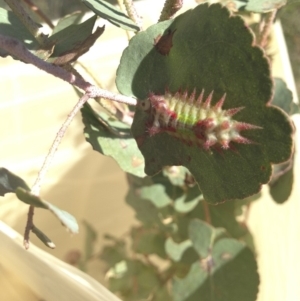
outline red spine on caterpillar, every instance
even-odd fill
[[[182,141],[189,146],[196,145],[201,149],[208,150],[212,148],[221,149],[234,149],[232,143],[247,144],[251,144],[256,143],[241,135],[241,131],[263,129],[259,126],[234,120],[232,117],[242,110],[245,107],[231,108],[224,111],[222,107],[226,99],[226,92],[213,106],[213,90],[204,100],[204,90],[201,91],[200,95],[196,98],[196,88],[189,96],[187,91],[179,91],[174,94],[170,93],[167,88],[164,95],[158,95],[150,93],[148,99],[140,102],[140,107],[149,113],[151,122],[147,126],[147,132],[150,137],[164,132]]]

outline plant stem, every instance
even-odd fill
[[[54,29],[54,26],[49,18],[41,11],[39,7],[37,7],[33,2],[32,4],[31,0],[23,0],[30,8],[33,12],[37,14],[40,18],[42,20],[52,29]]]
[[[127,13],[131,20],[134,21],[137,26],[139,26],[140,30],[142,30],[142,22],[141,18],[138,14],[136,10],[135,6],[133,2],[133,0],[123,0]]]
[[[211,221],[210,212],[208,204],[205,199],[202,201],[205,217],[205,221],[209,224],[211,224]]]
[[[122,122],[126,124],[131,125],[133,121],[133,119],[127,111],[123,105],[116,102],[111,102],[99,97],[98,96],[95,100],[100,106],[110,114]],[[76,64],[78,64],[93,80],[100,88],[103,88],[103,86],[92,72],[83,64],[82,63],[77,61]]]
[[[46,35],[44,35],[42,31],[42,27],[38,24],[30,17],[29,13],[27,13],[22,5],[19,0],[5,0],[5,1],[12,10],[13,12],[19,19],[28,30],[36,39],[39,43],[41,45],[47,44],[46,43]]]
[[[24,238],[23,243],[26,250],[28,250],[30,243],[29,239],[30,233],[34,225],[33,224],[34,206],[30,205],[29,208],[28,212],[28,216],[26,225],[24,234]]]
[[[136,99],[119,94],[115,94],[111,92],[97,87],[84,80],[84,79],[69,72],[61,67],[44,61],[39,58],[31,53],[24,45],[24,44],[16,39],[2,35],[0,33],[0,48],[2,48],[12,55],[25,62],[31,64],[44,71],[69,83],[70,84],[75,86],[82,90],[89,95],[89,98],[101,97],[122,103],[135,106],[137,103]]]
[[[92,85],[86,81],[78,74],[73,74],[59,66],[48,63],[35,56],[25,47],[23,43],[13,38],[5,36],[0,34],[0,48],[2,48],[10,54],[24,62],[31,64],[42,70],[71,84],[85,91],[85,93],[79,100],[68,116],[58,132],[40,170],[36,180],[31,191],[33,195],[39,195],[42,181],[43,180],[52,161],[56,151],[67,129],[77,113],[88,100],[90,98],[100,97],[132,105],[136,105],[137,101],[135,99],[121,95],[115,94]],[[33,223],[34,207],[30,206],[29,208],[27,221],[24,234],[24,245],[25,249],[28,249],[30,244],[29,239],[30,232],[33,228],[34,224]]]
[[[181,8],[183,4],[183,0],[166,0],[162,11],[159,20],[159,22],[171,19],[180,8],[181,10]]]
[[[118,4],[119,7],[121,11],[125,13],[124,5],[123,4],[122,0],[117,0]],[[125,30],[127,36],[128,42],[131,38],[131,36],[128,30]]]
[[[68,115],[66,119],[59,130],[53,143],[50,149],[48,154],[45,159],[41,169],[40,170],[38,174],[38,176],[33,186],[31,191],[32,193],[33,194],[38,196],[40,191],[41,183],[44,178],[56,152],[66,132],[70,124],[76,115],[83,106],[88,100],[90,98],[89,94],[84,94],[79,100],[76,104],[72,110]]]
[[[263,26],[260,33],[257,38],[257,45],[263,48],[265,48],[267,44],[268,40],[268,38],[272,29],[272,27],[275,17],[276,17],[277,9],[274,9],[274,10],[266,14],[263,20]]]

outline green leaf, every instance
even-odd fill
[[[298,114],[300,111],[299,105],[293,102],[293,97],[292,92],[288,89],[286,84],[282,79],[278,78],[274,78],[275,86],[275,91],[274,96],[272,100],[272,105],[274,105],[279,107],[283,110],[289,115]]]
[[[104,31],[104,27],[100,28],[98,27],[94,33],[92,33],[97,17],[98,16],[94,16],[84,22],[80,24],[76,24],[82,16],[81,12],[73,15],[70,15],[60,20],[55,31],[54,31],[53,35],[49,37],[49,43],[55,45],[53,53],[48,61],[56,65],[64,65],[75,61],[82,55],[87,52],[90,48],[102,34]],[[74,23],[70,25],[71,22],[75,22]]]
[[[94,253],[94,245],[97,240],[98,235],[94,228],[86,221],[83,221],[83,224],[85,228],[85,245],[84,249],[85,261],[89,260]]]
[[[104,246],[100,253],[99,258],[104,261],[105,261],[108,266],[111,267],[115,265],[119,262],[123,261],[127,258],[126,249],[126,245],[124,241],[113,237],[109,240],[113,240],[113,244]],[[108,239],[107,237],[104,238]]]
[[[39,197],[32,194],[28,191],[20,187],[19,186],[15,191],[16,195],[18,199],[27,204],[39,208],[47,209],[50,211],[59,219],[63,226],[64,226],[72,233],[78,233],[78,225],[76,220],[72,215],[67,212],[62,210],[46,201],[43,200]]]
[[[109,270],[108,275],[110,276],[109,281],[109,289],[114,292],[118,292],[127,299],[135,301],[136,300],[144,300],[149,298],[149,296],[155,289],[160,287],[158,276],[156,274],[156,270],[152,266],[148,266],[137,260],[128,261],[128,260],[117,263],[113,268]],[[132,284],[135,284],[133,290]]]
[[[140,199],[139,195],[135,189],[130,189],[126,196],[126,203],[130,206],[135,210],[135,217],[139,220],[145,225],[161,224],[161,222],[158,216],[158,209],[149,201]]]
[[[167,254],[173,261],[177,262],[181,260],[183,256],[184,253],[192,246],[192,242],[190,240],[186,240],[182,242],[178,243],[174,242],[174,240],[170,237],[166,240],[165,245],[165,249]]]
[[[291,160],[285,163],[279,165],[275,165],[273,171],[273,175],[271,180],[269,183],[269,190],[272,197],[275,202],[281,204],[288,200],[291,194],[293,186],[294,176],[294,160],[291,159]]]
[[[161,232],[156,229],[151,229],[143,227],[136,227],[131,230],[131,235],[133,242],[132,248],[134,252],[147,255],[155,254],[162,258],[166,258],[165,247],[164,249],[165,239],[165,235]]]
[[[82,0],[83,3],[88,7],[96,14],[101,17],[107,20],[116,26],[130,31],[139,31],[139,27],[127,16],[124,14],[118,9],[117,8],[106,1],[96,0]]]
[[[257,271],[257,265],[253,254],[250,249],[234,239],[224,238],[215,241],[214,234],[216,230],[202,222],[198,221],[193,221],[191,228],[191,239],[196,250],[206,257],[200,257],[200,262],[195,262],[188,273],[183,279],[177,278],[173,279],[172,293],[175,301],[255,301],[257,296],[258,291],[259,279]],[[197,232],[204,234],[204,238],[200,235],[196,235]]]
[[[142,187],[140,190],[140,197],[146,200],[148,200],[152,202],[157,208],[161,208],[167,206],[171,204],[171,200],[166,193],[165,190],[164,186],[160,184],[154,184],[154,185],[147,187]]]
[[[78,25],[82,23],[83,17],[84,19],[85,13],[83,12],[76,12],[69,15],[67,15],[61,18],[56,25],[53,30],[50,38],[61,32],[65,30],[69,27],[74,28],[74,25]],[[92,29],[91,27],[88,33],[88,34],[91,33]],[[62,37],[60,37],[60,40],[64,38]],[[91,22],[89,22],[85,25],[87,25]],[[91,21],[91,19],[88,20]],[[89,28],[88,26],[87,29]]]
[[[201,201],[202,200],[201,193],[198,188],[198,187],[194,186],[196,187],[190,188],[188,189],[187,193],[184,194],[175,200],[174,205],[174,209],[178,212],[183,213],[187,213],[191,211],[198,205],[199,201]]]
[[[29,50],[37,50],[39,47],[39,45],[35,38],[31,34],[23,24],[13,13],[2,8],[0,8],[0,34],[1,34],[18,39],[18,40],[22,41]],[[7,53],[2,50],[0,50],[0,55],[3,56],[9,55]]]
[[[32,35],[18,18],[15,14],[0,7],[0,34],[2,34],[16,39],[24,43],[27,49],[29,50],[37,56],[42,59],[47,59],[51,54],[53,50],[51,43],[41,46],[37,41],[33,35]],[[6,56],[10,54],[0,48],[0,56]],[[16,59],[18,58],[13,57]]]
[[[145,159],[145,173],[152,176],[159,172],[164,166],[183,165],[189,169],[199,186],[206,201],[214,204],[233,199],[242,199],[258,192],[262,185],[269,181],[271,174],[271,165],[285,161],[290,158],[293,146],[293,129],[287,116],[280,110],[268,104],[272,95],[272,83],[268,62],[261,49],[253,45],[253,36],[240,18],[230,16],[228,10],[218,4],[212,5],[203,4],[171,20],[154,25],[133,37],[123,53],[117,73],[116,83],[120,92],[126,95],[133,95],[141,100],[146,99],[150,91],[156,94],[164,94],[166,86],[173,94],[180,89],[186,89],[190,94],[195,87],[198,95],[205,88],[205,98],[214,90],[213,105],[226,93],[226,98],[223,108],[227,110],[233,108],[244,107],[244,109],[234,116],[235,120],[248,123],[262,127],[262,129],[248,130],[243,135],[255,143],[249,144],[232,143],[233,149],[224,150],[211,148],[211,152],[199,147],[195,142],[192,146],[173,135],[169,135],[166,130],[151,136],[149,132],[149,123],[154,121],[150,110],[141,110],[142,105],[138,106],[132,126],[132,133]],[[159,41],[163,41],[158,50],[153,44],[154,39],[158,40],[159,36],[164,35]]]
[[[189,237],[195,249],[200,256],[200,257],[205,258],[207,257],[213,245],[216,234],[214,231],[214,228],[202,221],[198,220],[192,220],[189,225]]]
[[[173,298],[171,297],[167,286],[162,286],[158,288],[155,292],[152,300],[155,301],[173,301]]]
[[[107,156],[110,156],[117,161],[119,165],[124,171],[141,177],[145,176],[144,169],[144,160],[130,132],[130,127],[127,125],[118,121],[111,121],[105,113],[101,113],[101,116],[97,116],[90,105],[86,104],[81,111],[84,125],[85,125],[84,132],[86,140],[92,145],[93,149]],[[105,124],[99,122],[104,120]]]
[[[54,243],[52,242],[50,238],[49,238],[40,230],[35,226],[33,226],[31,230],[46,246],[52,249],[54,249],[56,247]]]
[[[191,174],[188,170],[188,169],[182,166],[171,166],[169,167],[165,167],[163,170],[163,174],[168,177],[172,185],[178,186],[182,186],[181,187],[186,185],[190,186],[194,186],[195,182]]]
[[[0,168],[0,196],[4,196],[7,193],[14,193],[17,188],[20,187],[26,190],[30,190],[30,189],[24,180],[11,172],[5,168]]]
[[[233,0],[232,2],[235,4],[237,9],[241,10],[245,10],[257,13],[265,13],[271,11],[275,9],[278,9],[286,4],[287,0]]]

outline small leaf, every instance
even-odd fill
[[[231,1],[232,0],[226,2],[232,2],[235,4],[237,9],[241,10],[245,10],[257,13],[265,13],[271,11],[275,9],[278,9],[286,4],[287,0],[235,0]]]
[[[146,265],[138,260],[127,260],[116,264],[115,266],[108,271],[107,275],[109,278],[109,289],[114,292],[118,292],[128,300],[132,300],[135,301],[140,300],[144,300],[148,299],[150,295],[155,289],[160,287],[160,282],[157,275],[156,270],[151,266]],[[133,287],[133,282],[134,284],[134,290]]]
[[[161,225],[162,224],[160,219],[158,215],[158,210],[150,201],[146,200],[140,198],[137,192],[134,188],[130,187],[130,189],[126,196],[126,203],[130,206],[135,210],[135,217],[139,220],[145,225],[147,226],[157,224],[157,225]]]
[[[83,221],[83,224],[85,228],[85,245],[84,249],[85,261],[89,260],[92,255],[93,255],[94,251],[94,245],[97,239],[97,233],[93,227],[86,221]]]
[[[192,242],[192,244],[197,252],[202,258],[206,258],[208,255],[212,247],[214,241],[211,239],[214,239],[214,228],[209,225],[201,220],[195,220],[197,219],[190,221],[189,228],[189,235],[190,239]]]
[[[166,258],[165,247],[164,249],[165,239],[165,235],[161,232],[155,229],[151,229],[143,227],[138,227],[140,228],[134,227],[131,232],[131,236],[133,241],[134,242],[132,247],[134,252],[147,255],[155,254],[162,258]]]
[[[0,8],[0,33],[7,36],[18,39],[20,41],[22,41],[29,50],[37,50],[39,47],[39,45],[35,38],[31,34],[23,24],[16,16],[15,14],[2,8]],[[3,56],[9,55],[6,52],[1,49],[0,51],[0,55]]]
[[[174,209],[178,212],[183,213],[187,213],[193,210],[198,204],[202,199],[201,197],[201,193],[198,188],[199,187],[194,186],[193,188],[189,188],[187,193],[184,194],[175,200],[174,207]]]
[[[176,186],[181,186],[181,187],[187,184],[190,185],[195,185],[195,182],[191,174],[187,168],[183,166],[172,166],[168,167],[165,167],[163,170],[163,174],[168,177],[171,183]]]
[[[124,241],[123,240],[112,237],[112,238],[108,240],[112,240],[113,244],[104,246],[99,256],[99,260],[100,259],[106,262],[106,263],[109,267],[113,266],[119,262],[123,261],[127,258],[127,254],[126,245]]]
[[[96,41],[101,35],[104,31],[104,27],[100,28],[98,27],[94,33],[92,33],[93,29],[97,16],[94,16],[84,22],[80,24],[76,24],[83,14],[77,12],[77,14],[68,16],[60,20],[57,26],[52,36],[49,37],[49,43],[55,45],[53,53],[48,61],[56,65],[64,65],[75,61],[82,55],[87,52],[90,48]],[[70,24],[73,20],[74,24]]]
[[[172,301],[173,299],[170,295],[170,293],[167,286],[163,286],[162,284],[162,286],[155,290],[155,291],[152,301]]]
[[[92,145],[93,149],[107,156],[110,156],[117,161],[119,165],[124,171],[135,175],[141,177],[145,176],[144,169],[144,160],[130,132],[130,127],[127,125],[118,121],[111,121],[107,115],[103,113],[97,118],[96,112],[94,112],[90,105],[86,104],[81,111],[84,125],[85,125],[84,132],[87,141]],[[100,116],[107,124],[107,126],[100,122]]]
[[[24,180],[11,172],[5,168],[0,168],[0,196],[4,196],[7,193],[14,193],[17,188],[20,187],[26,190],[30,190],[30,189]]]
[[[54,243],[40,230],[35,226],[33,226],[31,231],[35,234],[36,234],[37,237],[48,247],[52,249],[54,249],[56,247]]]
[[[288,89],[286,84],[282,79],[278,78],[274,78],[275,86],[275,91],[274,96],[272,100],[272,105],[274,105],[279,107],[283,110],[289,115],[298,114],[300,111],[299,105],[293,102],[293,97],[292,92]]]
[[[37,41],[33,35],[32,35],[18,18],[15,14],[0,7],[0,34],[2,34],[10,37],[15,38],[25,44],[26,48],[28,49],[37,56],[42,59],[47,59],[51,54],[53,50],[51,43],[41,46]],[[0,56],[6,56],[10,54],[0,48]],[[13,57],[16,59],[18,58]]]
[[[171,200],[166,194],[164,186],[160,184],[154,184],[154,185],[146,187],[142,187],[140,190],[140,197],[146,200],[148,200],[152,203],[158,208],[162,208],[171,204]]]
[[[190,240],[186,240],[180,243],[178,243],[174,242],[172,238],[170,237],[166,240],[165,245],[165,249],[167,254],[172,260],[176,262],[180,261],[184,253],[192,246],[192,242]]]
[[[257,265],[253,253],[243,244],[231,238],[221,238],[215,241],[215,234],[219,231],[199,220],[196,220],[191,222],[190,232],[193,245],[200,256],[199,261],[193,263],[189,272],[184,278],[173,278],[172,294],[175,301],[255,301],[257,296],[258,290],[259,279],[257,271]],[[204,236],[198,235],[197,232],[201,232]]]
[[[62,210],[46,201],[45,201],[22,188],[18,187],[15,192],[19,200],[20,200],[25,203],[33,206],[39,208],[47,209],[51,211],[60,221],[71,233],[78,233],[78,225],[76,220],[72,215],[67,212]]]
[[[114,25],[118,27],[120,27],[126,30],[135,31],[139,31],[139,27],[127,16],[124,14],[118,9],[117,8],[106,1],[98,0],[82,0],[82,2],[94,12],[94,13],[103,18],[106,19]]]
[[[291,160],[286,163],[274,166],[273,175],[272,179],[269,183],[270,193],[272,197],[275,202],[281,204],[285,202],[290,196],[292,191],[294,178],[294,164],[293,160]]]

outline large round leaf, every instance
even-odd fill
[[[197,95],[204,89],[206,98],[210,92],[214,91],[212,106],[226,93],[226,99],[223,106],[224,110],[241,107],[245,108],[233,117],[237,121],[249,123],[261,127],[261,129],[242,131],[243,136],[255,143],[243,144],[234,143],[234,149],[205,151],[196,145],[189,146],[177,138],[164,132],[150,136],[148,128],[150,112],[137,109],[132,127],[132,132],[145,159],[145,172],[149,175],[154,175],[165,166],[182,165],[188,168],[195,178],[207,202],[216,203],[236,198],[241,199],[258,192],[263,184],[267,183],[271,174],[271,163],[279,163],[289,159],[293,146],[292,135],[293,129],[287,116],[282,111],[268,104],[272,96],[272,81],[270,77],[269,62],[260,48],[253,46],[253,36],[240,17],[231,17],[227,9],[218,4],[212,5],[202,4],[172,20],[159,23],[136,35],[124,52],[117,73],[117,86],[121,93],[134,96],[141,100],[147,99],[149,92],[163,95],[167,87],[172,94],[182,89],[191,93],[195,87]]]
[[[244,245],[236,240],[229,238],[218,238],[218,232],[220,229],[212,227],[200,220],[191,220],[189,228],[189,236],[195,249],[199,256],[199,260],[192,265],[188,274],[183,278],[174,278],[172,290],[175,301],[255,301],[257,296],[259,280],[257,269],[257,265],[253,253]]]

